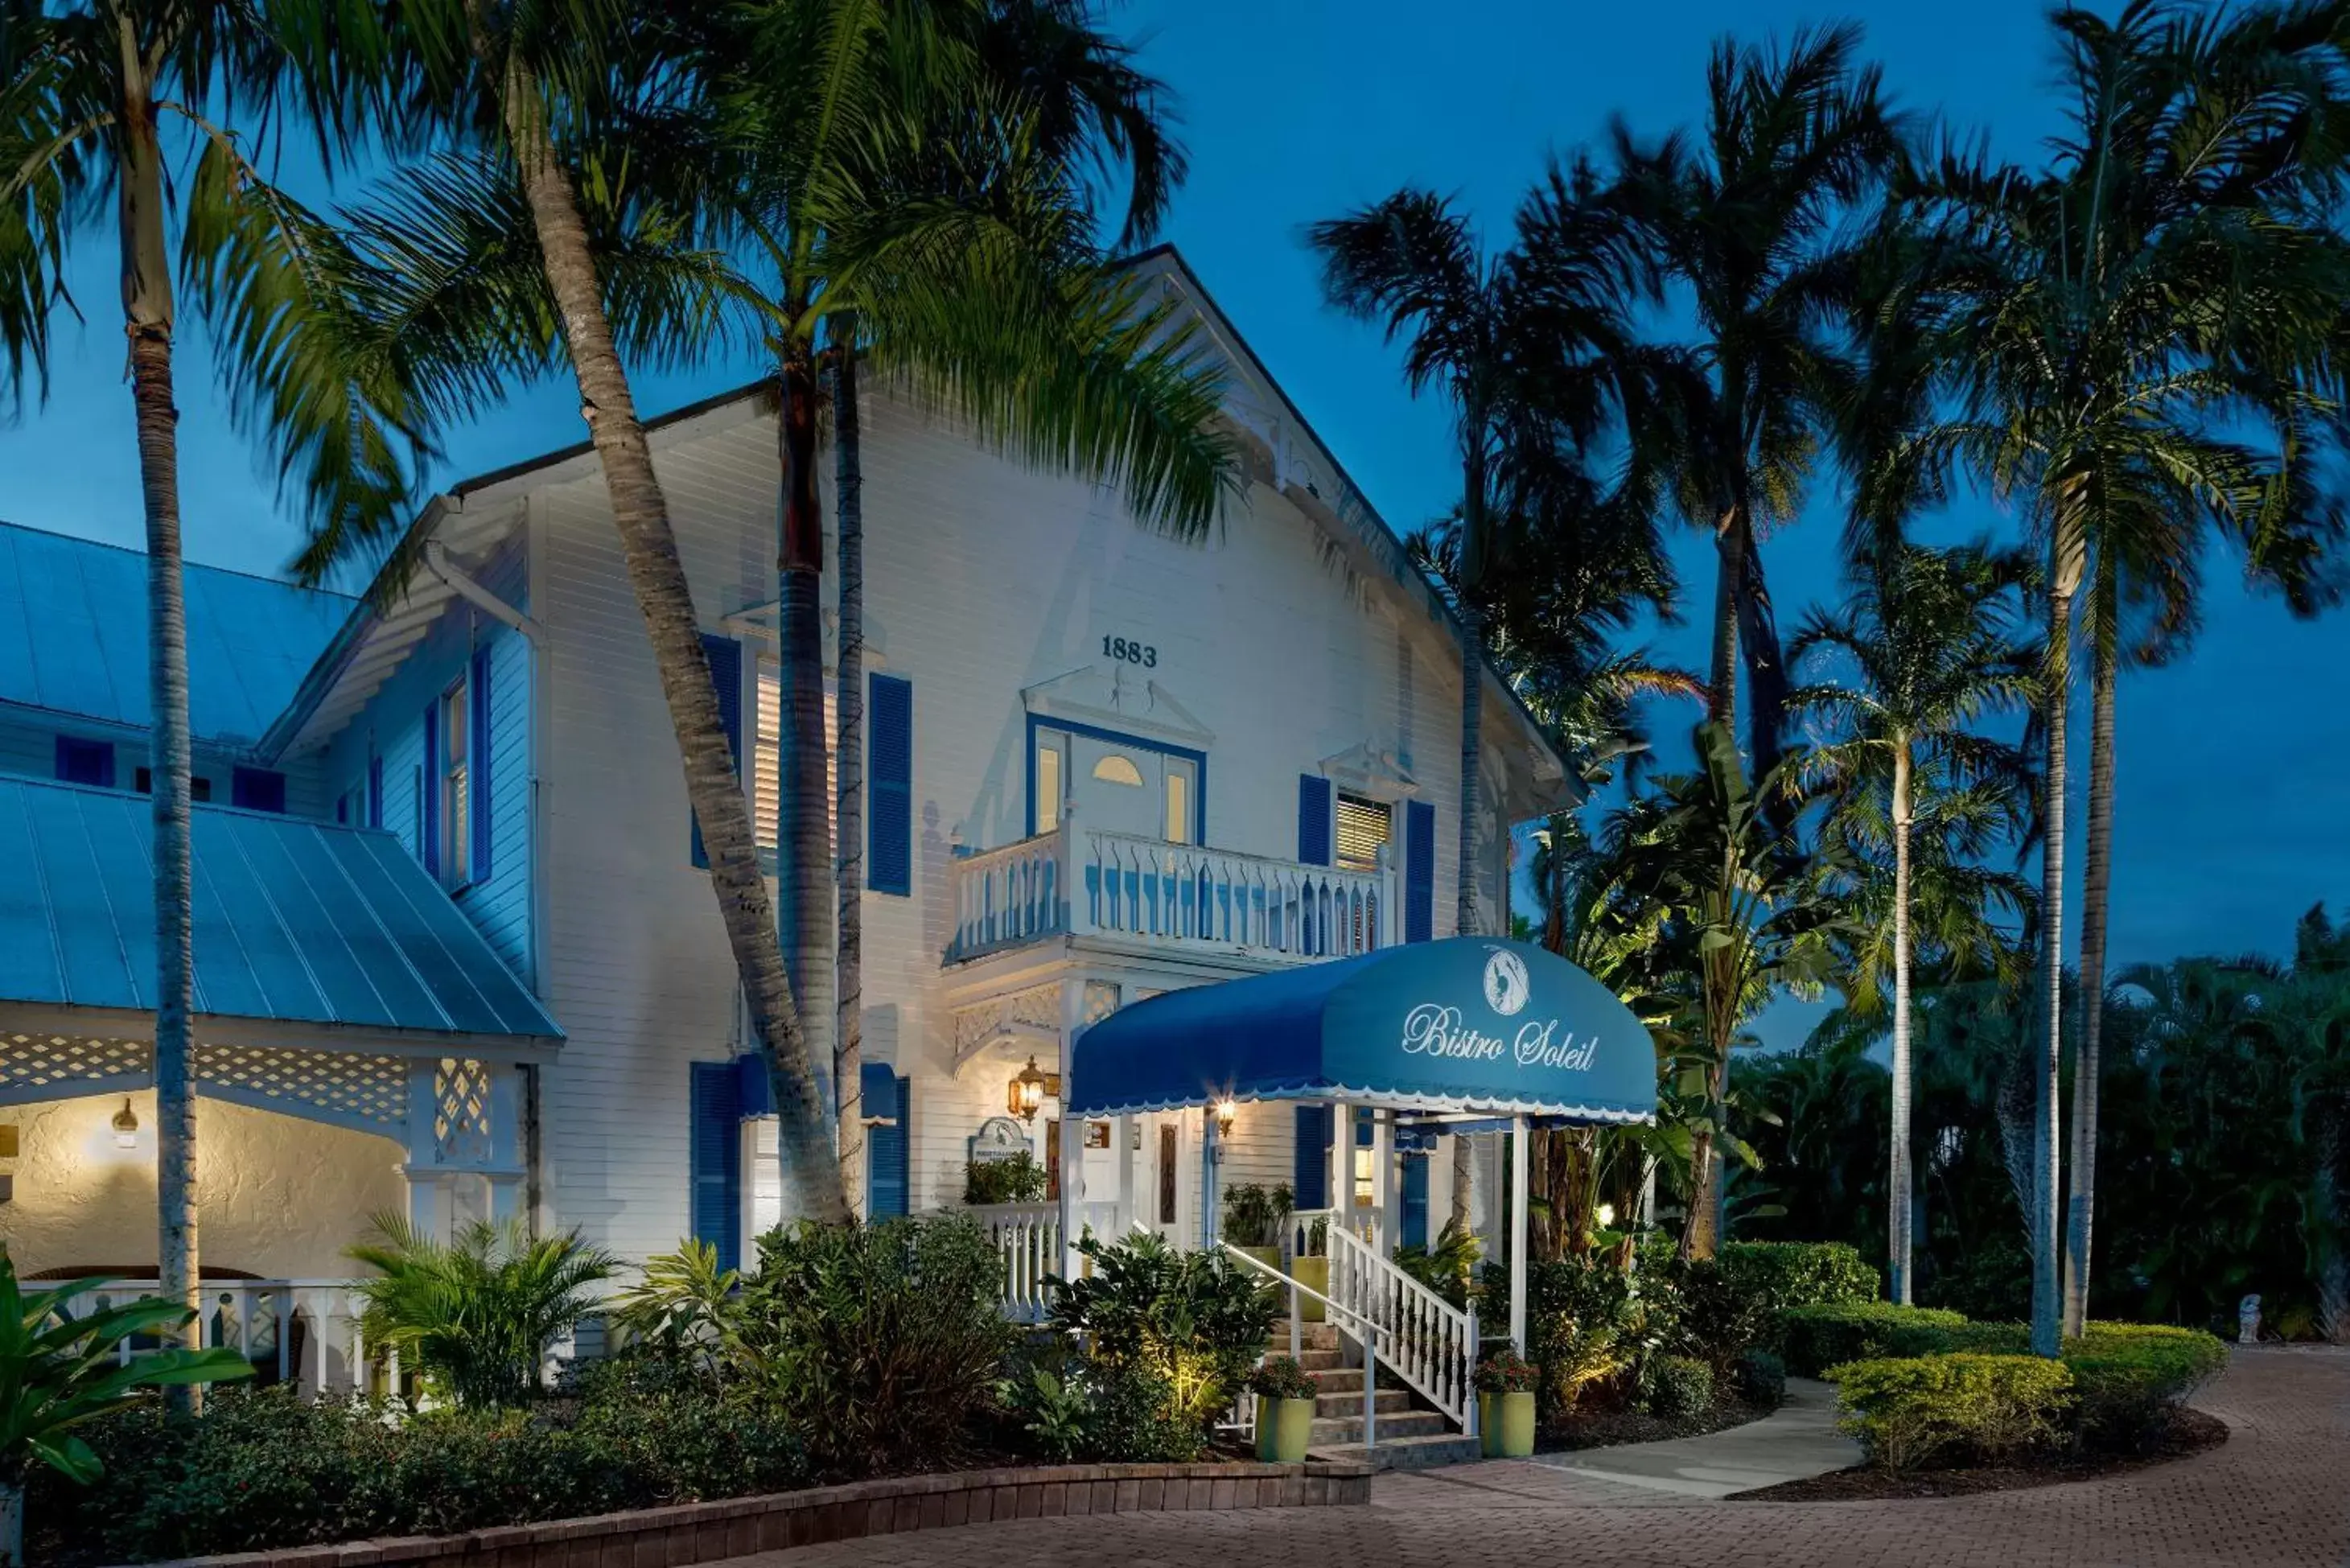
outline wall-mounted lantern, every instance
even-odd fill
[[[136,1147],[140,1124],[127,1096],[121,1107],[111,1119],[114,1143],[118,1148],[130,1149]]]
[[[1217,1102],[1213,1111],[1219,1137],[1228,1137],[1233,1130],[1237,1114],[1237,1103],[1229,1097]]]
[[[1006,1099],[1007,1110],[1025,1122],[1032,1123],[1046,1098],[1059,1098],[1062,1081],[1059,1075],[1043,1073],[1032,1054],[1024,1069],[1009,1081]]]

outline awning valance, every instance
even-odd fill
[[[1334,1099],[1406,1109],[1544,1115],[1592,1122],[1636,1122],[1654,1115],[1657,1067],[1650,1035],[1620,1000],[1584,971],[1534,945],[1474,937],[1404,946],[1257,977],[1164,993],[1127,1007],[1083,1033],[1076,1041],[1066,1111],[1072,1116],[1103,1116],[1238,1100]]]

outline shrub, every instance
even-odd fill
[[[1603,1260],[1570,1258],[1532,1266],[1527,1282],[1527,1355],[1541,1370],[1539,1392],[1546,1417],[1571,1410],[1586,1387],[1638,1366],[1670,1335],[1670,1301],[1651,1295],[1647,1280]],[[1488,1266],[1480,1282],[1487,1321],[1502,1320],[1507,1313],[1507,1277],[1503,1270]]]
[[[1796,1376],[1819,1376],[1826,1368],[1843,1363],[1884,1357],[1939,1353],[1948,1346],[1935,1336],[1942,1331],[1964,1329],[1967,1321],[1958,1314],[1939,1309],[1903,1307],[1883,1302],[1860,1304],[1800,1306],[1781,1314],[1781,1335],[1786,1369]],[[1902,1348],[1894,1348],[1897,1336]]]
[[[1871,1461],[1889,1470],[1906,1470],[1957,1445],[1997,1460],[2050,1437],[2065,1407],[2073,1381],[2064,1364],[2037,1357],[1961,1354],[1912,1358],[1864,1360],[1835,1366],[1826,1374],[1838,1386],[1841,1428],[1861,1443]]]
[[[1285,1183],[1269,1189],[1251,1182],[1228,1187],[1223,1197],[1222,1239],[1239,1247],[1272,1248],[1280,1246],[1282,1227],[1294,1209],[1294,1193]]]
[[[1880,1275],[1852,1245],[1832,1242],[1746,1241],[1722,1243],[1712,1261],[1733,1290],[1775,1312],[1807,1306],[1866,1304],[1877,1301],[1881,1292]]]
[[[1512,1349],[1504,1347],[1484,1355],[1476,1366],[1473,1376],[1474,1386],[1479,1393],[1500,1394],[1532,1392],[1539,1386],[1539,1368],[1527,1362]]]
[[[1028,1152],[1021,1151],[1003,1158],[971,1162],[966,1168],[966,1183],[963,1201],[968,1205],[985,1205],[1042,1202],[1049,1187],[1048,1173]]]
[[[1279,1355],[1269,1357],[1251,1374],[1247,1385],[1250,1392],[1259,1397],[1271,1399],[1314,1399],[1319,1396],[1319,1386],[1293,1356]]]
[[[1678,1309],[1669,1343],[1677,1354],[1703,1360],[1719,1371],[1725,1371],[1747,1348],[1769,1344],[1774,1336],[1779,1309],[1766,1297],[1743,1287],[1717,1261],[1671,1259],[1648,1278],[1652,1294],[1659,1281],[1670,1284]]]
[[[1752,1403],[1773,1409],[1784,1402],[1786,1376],[1784,1366],[1780,1356],[1767,1350],[1753,1348],[1741,1355],[1734,1365],[1734,1374],[1740,1393]]]
[[[2226,1363],[2227,1350],[2219,1338],[2202,1331],[2159,1325],[2091,1323],[2083,1336],[2066,1345],[2063,1358],[2073,1376],[2076,1396],[2078,1436],[2085,1446],[2104,1450],[2139,1451],[2152,1445],[2167,1430],[2173,1411]]]
[[[1650,1360],[1647,1369],[1645,1394],[1648,1409],[1655,1415],[1670,1417],[1692,1416],[1711,1408],[1715,1383],[1712,1367],[1704,1360],[1677,1355],[1662,1355]]]
[[[1226,1253],[1177,1251],[1155,1234],[1140,1234],[1124,1242],[1106,1242],[1088,1235],[1078,1246],[1095,1264],[1090,1277],[1050,1281],[1052,1324],[1061,1331],[1086,1335],[1093,1355],[1115,1367],[1146,1370],[1173,1402],[1168,1414],[1190,1422],[1203,1434],[1211,1419],[1229,1407],[1267,1345],[1280,1302]]]
[[[415,1231],[404,1217],[388,1213],[374,1218],[375,1239],[348,1249],[349,1257],[380,1272],[357,1288],[365,1304],[360,1326],[368,1345],[390,1349],[419,1372],[424,1388],[462,1404],[485,1407],[513,1404],[540,1393],[543,1366],[554,1343],[576,1326],[596,1304],[596,1286],[618,1275],[621,1265],[608,1251],[585,1244],[576,1232],[533,1238],[520,1218],[499,1226],[479,1221],[462,1228],[446,1246]]]
[[[1196,1461],[1206,1450],[1206,1437],[1200,1424],[1175,1413],[1172,1389],[1149,1368],[1072,1356],[1055,1368],[1038,1364],[1005,1385],[1004,1406],[1043,1457],[1058,1461],[1123,1463]]]
[[[759,1268],[742,1282],[739,1360],[805,1438],[819,1468],[855,1474],[951,1459],[966,1447],[978,1416],[990,1407],[1016,1332],[1001,1315],[1002,1259],[988,1235],[969,1219],[952,1215],[921,1220],[890,1220],[875,1225],[827,1226],[810,1222],[771,1231],[758,1239]]]
[[[1398,1248],[1392,1260],[1398,1267],[1420,1283],[1438,1293],[1457,1309],[1466,1308],[1474,1268],[1482,1248],[1475,1233],[1456,1220],[1447,1220],[1433,1247],[1411,1245]]]

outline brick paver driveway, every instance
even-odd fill
[[[1160,1565],[1164,1568],[1419,1568],[1432,1564],[1904,1564],[1918,1568],[2057,1564],[2350,1565],[2350,1352],[2266,1349],[2243,1354],[2196,1402],[2230,1423],[2231,1439],[2211,1453],[2110,1480],[1950,1500],[1847,1503],[1659,1502],[1654,1495],[1597,1498],[1570,1473],[1529,1464],[1491,1463],[1430,1474],[1382,1476],[1370,1507],[1036,1520],[862,1540],[740,1560],[729,1568],[1008,1568],[1012,1564]]]

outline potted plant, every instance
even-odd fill
[[[1534,1453],[1535,1428],[1535,1394],[1539,1370],[1506,1346],[1482,1358],[1475,1374],[1482,1450],[1485,1458],[1528,1458]]]
[[[1319,1391],[1317,1383],[1293,1356],[1270,1356],[1250,1376],[1249,1388],[1255,1397],[1256,1458],[1263,1462],[1302,1463],[1305,1459]]]
[[[964,1204],[975,1207],[1011,1204],[1032,1204],[1045,1201],[1048,1189],[1048,1173],[1028,1152],[1021,1151],[1002,1158],[972,1161],[966,1167]]]
[[[1294,1207],[1294,1195],[1286,1183],[1268,1189],[1258,1185],[1243,1183],[1229,1188],[1224,1194],[1222,1239],[1277,1271],[1280,1262],[1281,1231]]]
[[[1291,1260],[1290,1272],[1292,1278],[1307,1289],[1326,1294],[1329,1283],[1329,1261],[1327,1255],[1327,1218],[1315,1218],[1305,1225],[1297,1251]],[[1318,1323],[1325,1320],[1325,1306],[1318,1295],[1299,1295],[1300,1315],[1303,1321]]]

